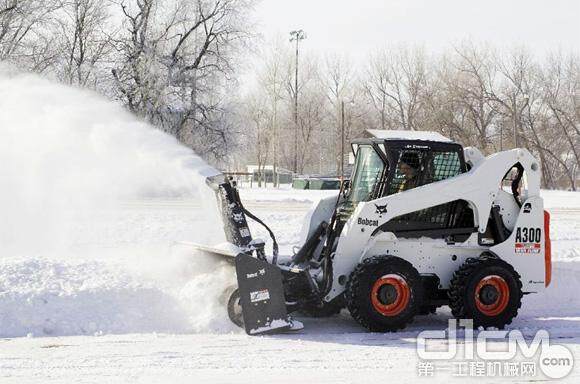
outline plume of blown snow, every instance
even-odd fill
[[[31,74],[20,74],[4,67],[0,69],[0,123],[0,213],[0,250],[4,256],[8,247],[14,252],[44,249],[67,241],[67,223],[70,216],[111,206],[125,199],[161,196],[201,196],[204,192],[204,177],[218,173],[171,137],[151,127],[116,105],[92,92],[53,83]]]
[[[0,336],[87,334],[102,332],[192,332],[231,330],[224,322],[226,311],[215,303],[222,290],[216,284],[228,285],[233,281],[232,271],[217,262],[193,258],[190,251],[172,256],[170,244],[184,234],[191,240],[212,244],[223,242],[223,233],[213,193],[205,184],[206,177],[219,173],[172,137],[156,129],[129,113],[122,107],[90,91],[58,84],[32,74],[21,73],[0,63],[0,315]],[[189,199],[199,206],[192,214],[186,233],[172,234],[174,217],[166,217],[163,225],[148,225],[160,221],[148,211],[142,213],[119,209],[128,202],[155,199]]]

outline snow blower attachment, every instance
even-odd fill
[[[281,274],[280,269],[275,266],[278,253],[278,247],[274,234],[261,220],[245,209],[240,199],[235,182],[221,175],[206,179],[207,183],[216,193],[225,231],[226,240],[237,247],[238,251],[235,255],[231,253],[225,253],[216,248],[210,249],[203,247],[204,251],[228,257],[234,262],[238,279],[238,289],[231,290],[228,300],[228,314],[232,321],[240,326],[244,326],[247,333],[251,335],[291,329],[298,326],[299,322],[293,322],[287,313]],[[247,221],[247,216],[264,226],[271,236],[273,246],[272,265],[266,259],[264,241],[252,238]]]
[[[303,227],[303,245],[294,255],[280,256],[274,234],[263,222],[243,207],[235,183],[222,175],[209,178],[208,183],[216,193],[227,239],[236,251],[201,246],[197,249],[224,257],[235,264],[238,286],[228,290],[228,313],[231,320],[251,335],[300,329],[302,324],[289,316],[296,311],[307,316],[332,316],[346,307],[355,321],[369,330],[380,332],[402,330],[415,316],[434,313],[439,306],[448,305],[457,318],[472,319],[475,326],[504,328],[517,314],[523,294],[539,292],[550,283],[550,266],[549,215],[544,213],[543,201],[539,194],[540,176],[538,163],[526,149],[516,149],[498,153],[485,158],[476,148],[465,148],[434,132],[369,131],[371,138],[356,140],[352,144],[355,161],[350,181],[343,183],[338,196],[321,200],[308,214]],[[264,241],[252,238],[247,221],[248,217],[264,226],[272,238],[272,255],[267,257]]]

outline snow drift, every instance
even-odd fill
[[[189,252],[171,256],[171,243],[180,239],[171,237],[172,227],[150,227],[148,212],[133,215],[133,211],[119,211],[119,207],[132,199],[186,197],[202,207],[190,213],[194,224],[187,228],[188,240],[210,243],[219,242],[223,237],[213,194],[205,185],[205,177],[218,172],[173,138],[151,127],[115,104],[89,91],[57,84],[31,74],[23,74],[0,64],[0,336],[87,334],[102,332],[127,332],[158,331],[185,332],[229,329],[210,319],[226,317],[221,308],[206,304],[217,295],[207,291],[214,286],[208,283],[207,270],[217,270],[215,281],[228,278],[228,270],[208,261],[194,260]]]
[[[74,335],[95,335],[115,333],[165,332],[172,333],[203,332],[220,332],[236,330],[226,317],[223,300],[220,296],[224,286],[232,283],[233,269],[205,259],[200,254],[194,264],[189,253],[188,258],[169,260],[172,268],[161,274],[154,275],[139,273],[126,266],[93,260],[79,261],[65,261],[28,258],[4,260],[0,265],[0,337]]]

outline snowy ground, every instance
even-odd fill
[[[61,252],[39,250],[0,259],[0,338],[0,383],[73,382],[77,383],[254,382],[321,382],[336,383],[367,382],[380,377],[404,382],[429,380],[461,382],[465,379],[454,377],[450,363],[439,366],[434,378],[420,378],[414,338],[423,329],[444,329],[450,316],[448,310],[441,309],[434,315],[418,318],[405,332],[384,335],[363,332],[345,313],[331,319],[304,319],[306,329],[298,333],[250,338],[227,322],[214,292],[233,278],[224,267],[204,261],[194,260],[174,243],[181,240],[208,241],[216,234],[199,231],[208,218],[199,201],[175,198],[131,200],[87,216],[72,215],[69,222],[74,238]],[[552,213],[552,234],[555,268],[552,286],[545,294],[526,297],[520,315],[511,326],[529,336],[537,329],[549,329],[553,342],[567,345],[577,360],[580,355],[580,250],[580,193],[545,192],[546,206]],[[288,252],[298,242],[301,219],[312,201],[332,193],[324,191],[254,190],[241,191],[248,208],[266,221],[278,236],[282,250]],[[580,378],[579,362],[566,381],[577,382]],[[515,381],[540,381],[546,378],[539,373],[533,378],[519,378]],[[255,236],[268,238],[261,229],[253,227]]]

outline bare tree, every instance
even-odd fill
[[[488,152],[493,140],[493,123],[497,112],[491,104],[491,95],[497,72],[493,59],[493,53],[485,48],[479,48],[471,44],[465,44],[454,49],[454,56],[448,59],[449,70],[443,80],[447,90],[448,95],[451,99],[449,104],[454,106],[452,118],[449,124],[454,127],[454,132],[458,138],[466,144],[479,146],[484,153]]]
[[[114,32],[105,32],[108,25],[109,14],[108,3],[98,0],[68,0],[61,2],[58,21],[60,42],[62,41],[61,53],[62,59],[62,77],[65,82],[78,85],[96,87],[97,80],[95,72],[99,69],[99,64],[104,61],[112,47],[111,38]]]
[[[537,154],[540,158],[544,183],[553,184],[552,176],[549,170],[549,163],[546,157],[546,139],[540,130],[540,122],[545,109],[539,101],[540,93],[540,87],[538,81],[539,69],[535,64],[529,52],[523,49],[512,50],[507,57],[497,56],[495,60],[498,71],[501,76],[499,84],[489,92],[492,106],[497,113],[496,125],[500,127],[500,150],[507,146],[504,133],[508,133],[513,147],[524,145]]]
[[[28,68],[35,71],[43,71],[51,65],[54,54],[51,49],[53,41],[49,32],[53,18],[53,13],[61,5],[55,0],[0,0],[0,60],[7,60],[17,63],[20,67]]]
[[[246,105],[246,114],[247,120],[251,125],[248,130],[251,132],[250,139],[245,142],[253,153],[258,167],[258,187],[262,187],[262,181],[266,182],[265,175],[265,167],[268,161],[271,146],[270,144],[272,137],[269,125],[268,111],[266,109],[266,104],[262,98],[263,94],[257,95],[255,94],[251,96]]]
[[[116,61],[116,66],[111,70],[121,99],[133,113],[152,119],[152,107],[156,105],[156,78],[152,77],[155,45],[155,41],[151,35],[150,26],[152,22],[152,9],[155,0],[136,0],[135,4],[129,5],[125,2],[120,3],[124,18],[124,28],[127,34],[115,40],[116,49],[120,55]]]
[[[285,129],[285,134],[283,139],[293,142],[297,138],[297,154],[294,158],[294,148],[286,147],[282,149],[282,153],[286,165],[290,168],[294,163],[294,159],[296,159],[296,171],[300,173],[304,171],[305,159],[310,149],[314,136],[312,131],[315,127],[317,118],[317,112],[321,110],[321,105],[314,109],[309,103],[318,99],[313,98],[313,93],[321,93],[320,80],[318,70],[318,64],[315,58],[308,58],[302,62],[299,78],[296,86],[293,73],[295,67],[288,62],[285,64],[285,89],[286,97],[284,98],[286,114]],[[296,110],[294,104],[296,92],[300,94],[301,101]],[[294,123],[294,113],[296,113],[298,125]]]
[[[247,12],[253,8],[253,0],[205,0],[187,1],[178,1],[171,23],[167,23],[168,36],[164,43],[164,51],[161,62],[166,68],[172,87],[170,91],[181,100],[181,109],[177,115],[179,122],[178,137],[187,144],[190,137],[204,135],[208,136],[213,141],[222,137],[216,136],[213,116],[222,112],[220,109],[221,103],[214,103],[209,100],[215,98],[216,89],[220,83],[228,82],[235,69],[234,53],[244,44],[251,35],[247,23]]]
[[[578,102],[578,92],[580,88],[580,62],[578,56],[574,55],[566,58],[559,54],[550,57],[544,70],[543,80],[544,84],[543,93],[543,101],[552,115],[550,121],[554,129],[555,136],[561,138],[561,142],[556,151],[554,159],[562,168],[570,183],[570,189],[576,190],[577,171],[580,163],[580,124]]]
[[[344,103],[351,104],[353,101],[355,88],[353,84],[355,80],[353,67],[347,57],[336,55],[330,55],[325,58],[321,80],[325,88],[327,100],[329,104],[328,113],[328,132],[330,135],[330,150],[335,163],[335,171],[338,175],[341,158],[340,154],[342,143],[342,133],[343,113],[349,113],[351,109],[343,110]],[[350,126],[351,119],[344,115],[345,131],[345,141],[348,141]],[[321,134],[327,132],[320,130]],[[326,140],[321,140],[322,144]]]
[[[420,118],[422,99],[422,92],[426,88],[428,79],[426,57],[423,50],[417,48],[412,50],[402,47],[395,50],[382,50],[371,57],[369,67],[367,71],[367,79],[365,87],[369,99],[379,115],[380,126],[383,130],[387,128],[396,129],[415,130],[421,128]]]
[[[269,104],[271,109],[269,118],[270,126],[272,149],[273,175],[274,178],[273,183],[275,187],[278,186],[278,176],[280,144],[280,105],[284,97],[284,86],[288,80],[286,77],[289,72],[284,68],[289,64],[288,52],[282,48],[280,39],[276,39],[273,43],[271,51],[266,54],[263,73],[258,76],[260,86],[269,100]]]
[[[314,163],[318,158],[318,151],[321,151],[320,143],[315,141],[316,133],[320,132],[325,116],[325,105],[324,107],[325,95],[318,89],[313,89],[301,94],[303,105],[298,116],[298,122],[300,133],[299,139],[298,162],[298,173],[304,173],[308,165]]]
[[[210,148],[225,148],[229,135],[224,132],[224,120],[229,113],[225,106],[235,62],[235,53],[250,37],[246,14],[252,9],[253,0],[176,0],[164,2],[157,0],[134,0],[134,2],[121,4],[127,31],[115,42],[122,57],[113,72],[121,98],[125,100],[130,109],[142,115],[203,155]],[[221,142],[223,146],[213,146],[214,142]]]

